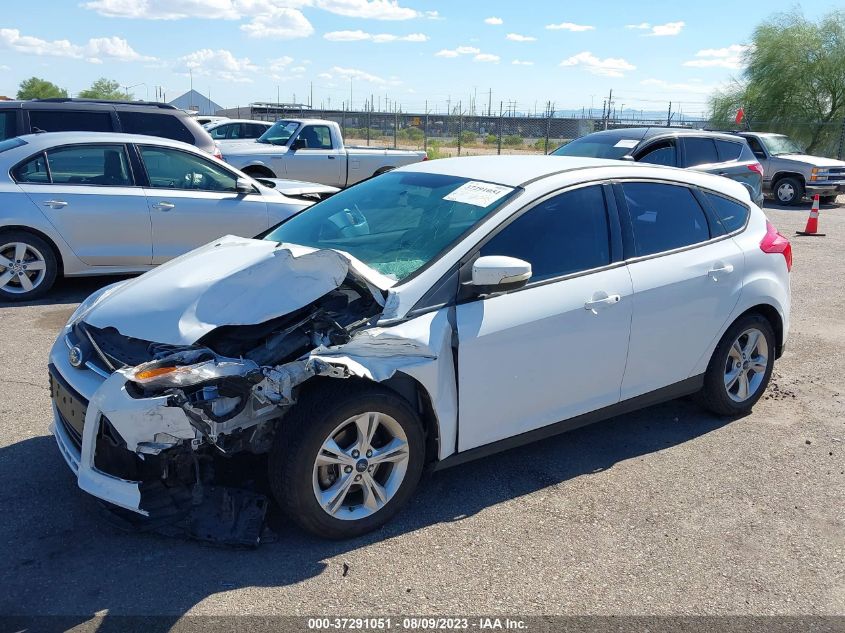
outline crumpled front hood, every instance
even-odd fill
[[[377,300],[383,304],[384,297],[379,290],[385,290],[392,282],[365,267],[352,258],[333,250],[319,250],[302,246],[229,236],[225,236],[124,283],[107,293],[80,317],[97,328],[113,327],[126,336],[175,345],[189,345],[219,326],[258,324],[300,309],[340,286],[350,270],[369,286]]]

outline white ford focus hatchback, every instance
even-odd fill
[[[151,518],[188,514],[215,479],[209,466],[217,456],[269,453],[268,476],[273,495],[292,521],[321,536],[336,538],[358,535],[385,523],[409,499],[425,466],[444,467],[669,399],[693,393],[715,414],[731,416],[748,411],[761,396],[787,340],[792,249],[739,184],[717,176],[656,166],[567,157],[474,157],[417,163],[354,186],[282,223],[263,239],[220,238],[135,279],[110,286],[89,297],[75,312],[53,348],[50,361],[55,439],[82,489],[114,505]]]

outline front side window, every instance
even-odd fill
[[[669,166],[676,166],[677,164],[675,143],[671,141],[662,142],[648,148],[642,155],[637,158],[637,162]]]
[[[690,190],[683,186],[658,183],[630,182],[622,185],[630,218],[636,256],[645,256],[703,242],[711,238],[705,214]]]
[[[391,172],[374,179],[370,179],[338,193],[286,221],[266,236],[267,240],[345,251],[385,276],[401,281],[434,259],[515,194],[515,188],[446,175],[410,172]]]
[[[16,167],[12,175],[17,183],[49,184],[50,180],[45,155],[41,153]]]
[[[504,228],[481,248],[480,255],[507,256],[516,257],[532,264],[531,282],[540,281],[603,266],[610,263],[610,247],[607,216],[602,188],[598,185],[581,188],[555,196],[539,204],[518,217]]]
[[[691,137],[686,137],[684,140],[686,159],[686,166],[689,167],[719,162],[715,144],[711,138]]]
[[[191,190],[217,192],[236,192],[236,175],[206,159],[180,150],[160,147],[140,146],[141,155],[148,175],[151,187],[157,188]]]
[[[745,137],[748,144],[755,156],[762,159],[766,158],[765,152],[761,144],[756,138],[752,137]]]
[[[96,146],[75,146],[58,148],[46,151],[52,182],[58,184],[101,185],[106,186],[132,186],[128,159],[123,145],[98,145]]]
[[[305,140],[305,149],[332,149],[331,134],[328,126],[318,125],[310,125],[305,127],[299,135],[298,140]]]
[[[83,111],[34,109],[29,111],[31,132],[85,131],[112,132],[113,128],[111,113],[106,111]]]
[[[195,140],[193,135],[181,121],[178,117],[168,114],[124,111],[118,113],[124,133],[140,134],[165,138],[193,144]]]
[[[247,130],[244,136],[246,138],[257,138],[261,136],[266,130],[267,132],[268,127],[264,125],[254,124],[245,124],[246,130]]]
[[[705,192],[706,197],[716,212],[720,222],[727,233],[732,232],[741,228],[745,225],[749,214],[749,208],[745,205],[715,193]]]

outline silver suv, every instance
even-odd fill
[[[785,205],[800,204],[805,195],[811,196],[818,194],[822,203],[834,203],[838,194],[845,192],[845,161],[809,155],[794,140],[782,134],[749,132],[742,132],[737,135],[745,138],[755,156],[764,167],[764,191],[773,195],[777,202]]]
[[[762,208],[763,200],[763,168],[746,143],[736,135],[692,129],[655,127],[641,127],[600,131],[576,139],[554,151],[551,155],[566,156],[577,156],[625,160],[692,169],[723,176],[738,182],[747,188],[752,201]]]

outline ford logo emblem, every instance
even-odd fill
[[[69,361],[72,366],[77,368],[81,366],[83,362],[83,357],[82,350],[77,346],[75,346],[70,349],[68,353],[68,357]]]

